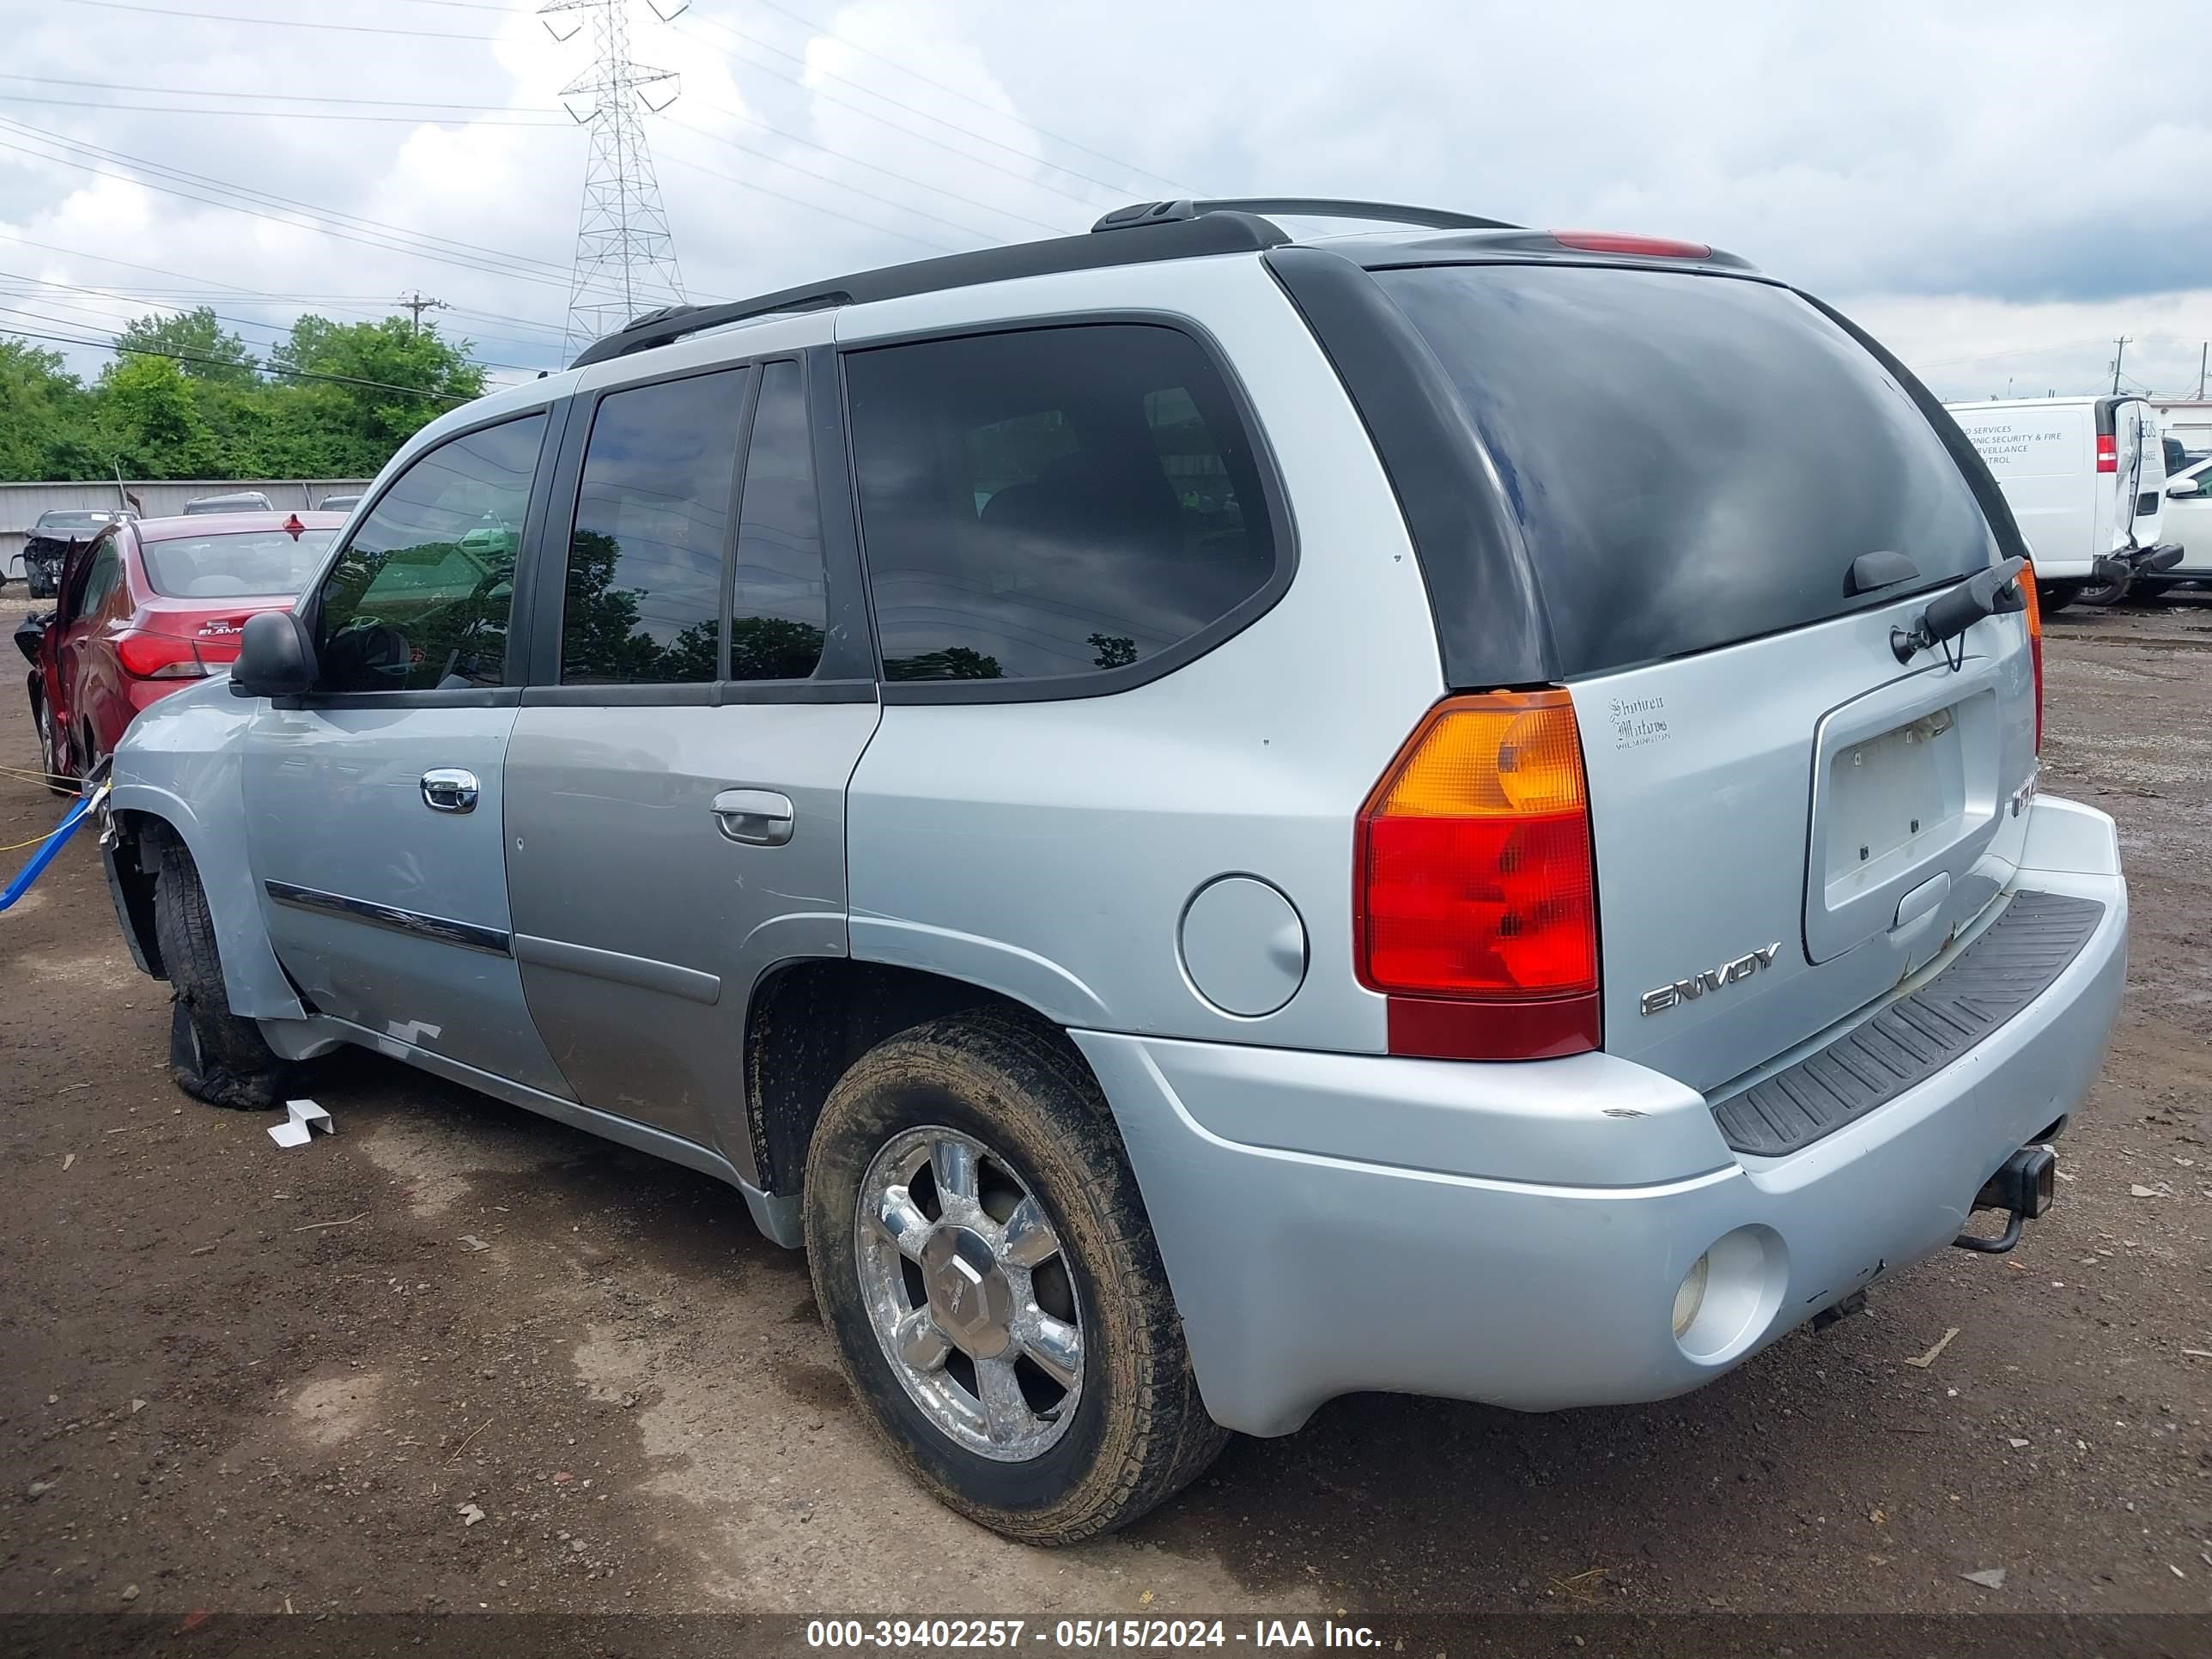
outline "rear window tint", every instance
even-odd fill
[[[1749,280],[1589,267],[1463,265],[1376,271],[1376,277],[1434,349],[1492,459],[1529,549],[1564,674],[1583,675],[1709,649],[1892,601],[1909,587],[1849,599],[1844,577],[1860,554],[1887,550],[1909,556],[1926,586],[1965,575],[1990,562],[1996,545],[1966,481],[1911,395],[1843,330],[1789,290]]]
[[[1142,662],[1206,630],[1267,585],[1277,554],[1253,452],[1226,386],[1194,339],[1165,326],[1102,324],[1018,331],[855,351],[846,361],[852,444],[885,678],[895,681],[1053,678],[1091,674]]]

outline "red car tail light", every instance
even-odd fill
[[[1572,702],[1563,689],[1452,696],[1429,711],[1364,803],[1356,824],[1354,916],[1356,967],[1361,983],[1388,996],[1389,1052],[1441,1058],[1533,1059],[1587,1051],[1599,1044],[1599,967],[1594,867],[1586,783]]]
[[[207,671],[192,641],[164,633],[134,630],[116,636],[116,653],[126,673],[141,679],[191,678],[205,677]]]
[[[2096,471],[2100,474],[2112,474],[2117,472],[2118,467],[2117,440],[2113,434],[2100,434],[2096,440]]]

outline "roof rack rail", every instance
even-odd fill
[[[1504,229],[1522,228],[1503,221],[1442,210],[1352,199],[1302,198],[1250,198],[1139,203],[1115,210],[1102,216],[1091,228],[1094,233],[1131,228],[1186,222],[1206,215],[1227,212],[1267,216],[1281,216],[1345,218],[1440,229]]]
[[[1078,234],[958,253],[883,268],[730,302],[665,307],[643,316],[584,348],[570,366],[578,368],[667,343],[705,330],[769,315],[822,310],[1025,276],[1223,253],[1259,252],[1289,241],[1287,234],[1262,216],[1206,204],[1206,211],[1160,225],[1155,236],[1104,240]],[[1488,222],[1454,220],[1454,225],[1476,226]]]

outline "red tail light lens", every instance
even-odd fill
[[[134,631],[118,635],[115,641],[118,655],[125,672],[133,677],[146,679],[204,678],[206,672],[191,640],[159,633]]]
[[[2101,474],[2116,473],[2118,469],[2117,438],[2112,434],[2100,434],[2096,440],[2096,471]]]
[[[2035,705],[2035,750],[2039,757],[2044,729],[2044,705],[2045,686],[2043,630],[2033,568],[2031,563],[2016,578],[2025,600],[2025,613],[2030,645]]]
[[[1573,231],[1553,231],[1549,234],[1561,246],[1582,251],[1655,258],[1704,260],[1712,256],[1710,245],[1684,240],[1616,233]]]
[[[1449,697],[1425,715],[1363,805],[1357,824],[1354,914],[1358,977],[1388,997],[1390,1052],[1449,1058],[1529,1059],[1587,1051],[1599,1042],[1596,909],[1586,783],[1571,701],[1564,690]]]

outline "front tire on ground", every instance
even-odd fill
[[[1042,1545],[1071,1543],[1127,1524],[1183,1487],[1210,1463],[1227,1438],[1201,1404],[1159,1255],[1106,1103],[1081,1059],[1059,1034],[1014,1016],[986,1012],[937,1019],[890,1038],[860,1058],[832,1090],[810,1143],[805,1185],[805,1230],[816,1295],[846,1376],[891,1452],[917,1480],[947,1506],[1009,1537]]]
[[[193,861],[181,843],[169,839],[161,847],[155,887],[155,915],[159,949],[173,992],[169,1054],[173,1079],[186,1093],[210,1104],[254,1111],[275,1110],[284,1099],[290,1066],[270,1048],[253,1021],[237,1018],[229,1010],[212,919]]]
[[[69,762],[50,708],[42,699],[33,699],[33,710],[39,736],[40,768],[46,787],[55,795],[73,796],[79,793],[78,787],[68,781],[71,775],[67,769]]]

